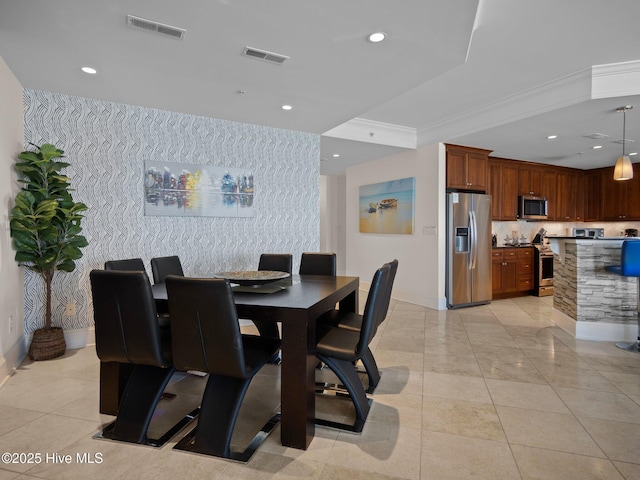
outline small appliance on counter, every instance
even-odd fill
[[[625,229],[625,237],[638,237],[638,229],[633,229]]]
[[[573,228],[571,231],[571,236],[578,238],[597,238],[604,237],[604,228]]]

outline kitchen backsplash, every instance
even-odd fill
[[[572,223],[550,222],[530,222],[520,220],[509,222],[492,222],[492,232],[496,234],[498,247],[505,245],[505,237],[512,238],[513,232],[516,231],[519,238],[523,236],[530,242],[542,227],[547,231],[547,235],[571,235],[570,230],[573,228],[604,228],[605,237],[615,237],[624,236],[624,230],[628,228],[633,228],[640,229],[640,222],[578,222]]]

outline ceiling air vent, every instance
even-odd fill
[[[599,133],[591,133],[593,134],[585,135],[584,134],[584,138],[588,138],[596,140],[607,138],[609,137],[608,135]]]
[[[183,39],[186,34],[186,30],[184,29],[164,24],[132,15],[127,15],[127,22],[129,26],[149,31],[152,31],[180,39]]]
[[[247,56],[267,61],[272,63],[281,64],[290,57],[287,56],[246,46],[244,49],[243,54]]]

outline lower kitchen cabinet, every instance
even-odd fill
[[[534,256],[533,247],[519,247],[507,248],[494,248],[492,251],[492,293],[494,299],[499,299],[525,295],[529,293],[534,287],[533,283],[534,269]]]

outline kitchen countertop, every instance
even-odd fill
[[[500,245],[491,247],[494,249],[509,248],[522,248],[533,247],[536,245],[532,244],[520,244],[516,245]]]

